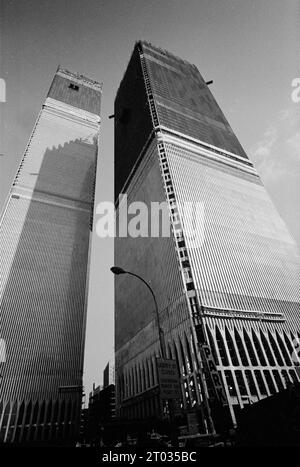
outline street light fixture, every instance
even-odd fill
[[[136,274],[129,271],[127,271],[117,266],[114,266],[110,268],[111,272],[116,275],[127,274],[131,275],[139,279],[146,285],[152,296],[155,304],[155,310],[158,330],[159,332],[159,336],[160,346],[162,358],[166,359],[167,358],[166,353],[166,346],[164,332],[161,326],[157,301],[154,293],[150,285],[140,276]]]
[[[167,359],[166,352],[166,348],[164,332],[163,331],[160,324],[160,320],[157,302],[153,291],[149,284],[141,277],[138,275],[129,271],[127,271],[117,266],[114,266],[109,269],[116,275],[128,274],[138,278],[145,284],[151,293],[155,303],[156,316],[159,333],[160,346],[161,350],[162,358]],[[212,419],[210,407],[207,395],[204,388],[204,403],[207,411],[209,427],[213,435],[215,432],[214,424]],[[169,406],[171,414],[171,418],[173,421],[173,401],[169,400]],[[202,320],[202,315],[201,318]]]
[[[113,266],[115,267],[111,267],[110,269],[113,274],[117,275],[122,274],[126,274],[126,271],[119,267]]]
[[[113,274],[117,275],[124,274],[128,274],[133,276],[141,280],[146,286],[150,292],[153,298],[155,305],[155,310],[158,330],[159,332],[159,336],[161,355],[163,359],[167,359],[166,350],[165,335],[160,323],[159,311],[157,301],[154,293],[150,285],[140,276],[136,274],[116,266],[109,268]],[[172,443],[174,446],[178,446],[178,440],[175,431],[174,409],[172,400],[168,400],[168,404],[170,420],[172,428]]]

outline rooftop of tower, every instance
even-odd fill
[[[192,67],[195,71],[199,72],[198,68],[193,64],[164,49],[156,46],[149,42],[143,39],[139,39],[141,40],[136,40],[131,54],[127,65],[124,72],[118,88],[117,91],[116,95],[117,95],[121,86],[121,84],[126,74],[128,66],[131,61],[134,54],[135,54],[136,50],[142,48],[143,50],[143,46],[153,50],[153,52],[163,55],[169,59],[173,60],[178,64],[179,64]]]
[[[100,118],[101,101],[102,91],[102,84],[78,73],[71,71],[59,66],[54,75],[47,97],[82,110],[96,115]]]
[[[98,91],[102,91],[103,85],[104,84],[94,80],[93,80],[77,72],[73,72],[59,65],[57,69],[56,74],[60,75],[73,81],[78,82]]]
[[[152,49],[157,52],[177,62],[179,62],[183,64],[191,66],[197,69],[196,65],[193,64],[181,58],[167,50],[157,46],[145,40],[139,40],[135,42],[137,43],[135,44],[140,44],[141,46],[145,46]]]

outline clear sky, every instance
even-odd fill
[[[104,83],[102,113],[101,143],[97,177],[96,202],[113,199],[113,121],[107,118],[113,112],[114,98],[136,40],[145,39],[195,64],[206,80],[213,79],[212,91],[249,157],[255,164],[279,212],[296,240],[300,244],[299,196],[300,192],[300,104],[291,99],[293,78],[300,78],[300,42],[299,38],[300,4],[298,0],[55,0],[0,0],[0,77],[6,81],[6,102],[0,102],[0,153],[4,154],[0,159],[0,211],[3,205],[39,110],[58,64]],[[108,268],[113,264],[113,241],[100,239],[94,233],[92,252],[84,381],[86,392],[90,391],[93,382],[102,383],[102,369],[113,353],[113,277]]]

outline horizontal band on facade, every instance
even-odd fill
[[[83,124],[87,122],[97,130],[99,124],[101,120],[100,115],[92,113],[62,102],[57,100],[50,97],[47,97],[43,105],[43,109],[47,111],[51,112],[58,116],[64,116],[71,115],[72,119],[77,118],[80,123]]]
[[[77,210],[86,212],[90,212],[92,206],[92,202],[84,201],[69,197],[54,195],[48,192],[36,191],[28,189],[21,187],[16,188],[18,189],[13,189],[11,193],[11,198],[18,199],[24,199],[37,202],[59,207]],[[67,202],[68,201],[73,202],[73,205],[67,204],[63,202],[58,201],[57,198]],[[89,206],[86,208],[81,207],[75,205],[76,204]],[[23,190],[28,192],[28,194],[21,193]],[[39,194],[46,196],[48,198],[39,196]]]
[[[206,154],[214,157],[217,155],[228,159],[232,162],[238,163],[238,168],[245,169],[245,165],[246,166],[252,174],[258,176],[256,171],[250,161],[243,158],[235,154],[227,152],[218,148],[203,142],[203,141],[195,139],[187,135],[177,132],[177,131],[162,125],[159,125],[156,129],[157,134],[161,130],[163,137],[170,136],[170,141],[173,136],[172,142],[176,142],[180,147],[187,149],[189,143],[194,149],[194,151],[199,151],[199,148],[206,150]]]
[[[259,313],[253,312],[255,313],[248,312],[221,310],[208,310],[204,309],[204,315],[206,316],[226,318],[230,319],[234,318],[234,319],[262,321],[268,321],[285,322],[286,320],[283,314],[273,314]]]
[[[284,313],[253,310],[246,310],[230,308],[223,308],[207,306],[203,305],[202,308],[204,312],[214,312],[223,314],[232,313],[235,315],[235,313],[238,313],[246,315],[261,316],[277,317],[281,316],[284,317]]]

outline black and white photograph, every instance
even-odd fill
[[[240,447],[300,447],[300,291],[299,287],[300,197],[300,0],[0,0],[0,461],[16,453],[43,464],[49,453],[70,453],[68,465],[82,465],[184,463],[199,464],[203,456],[237,452]],[[60,454],[54,456],[56,465],[67,465]]]

